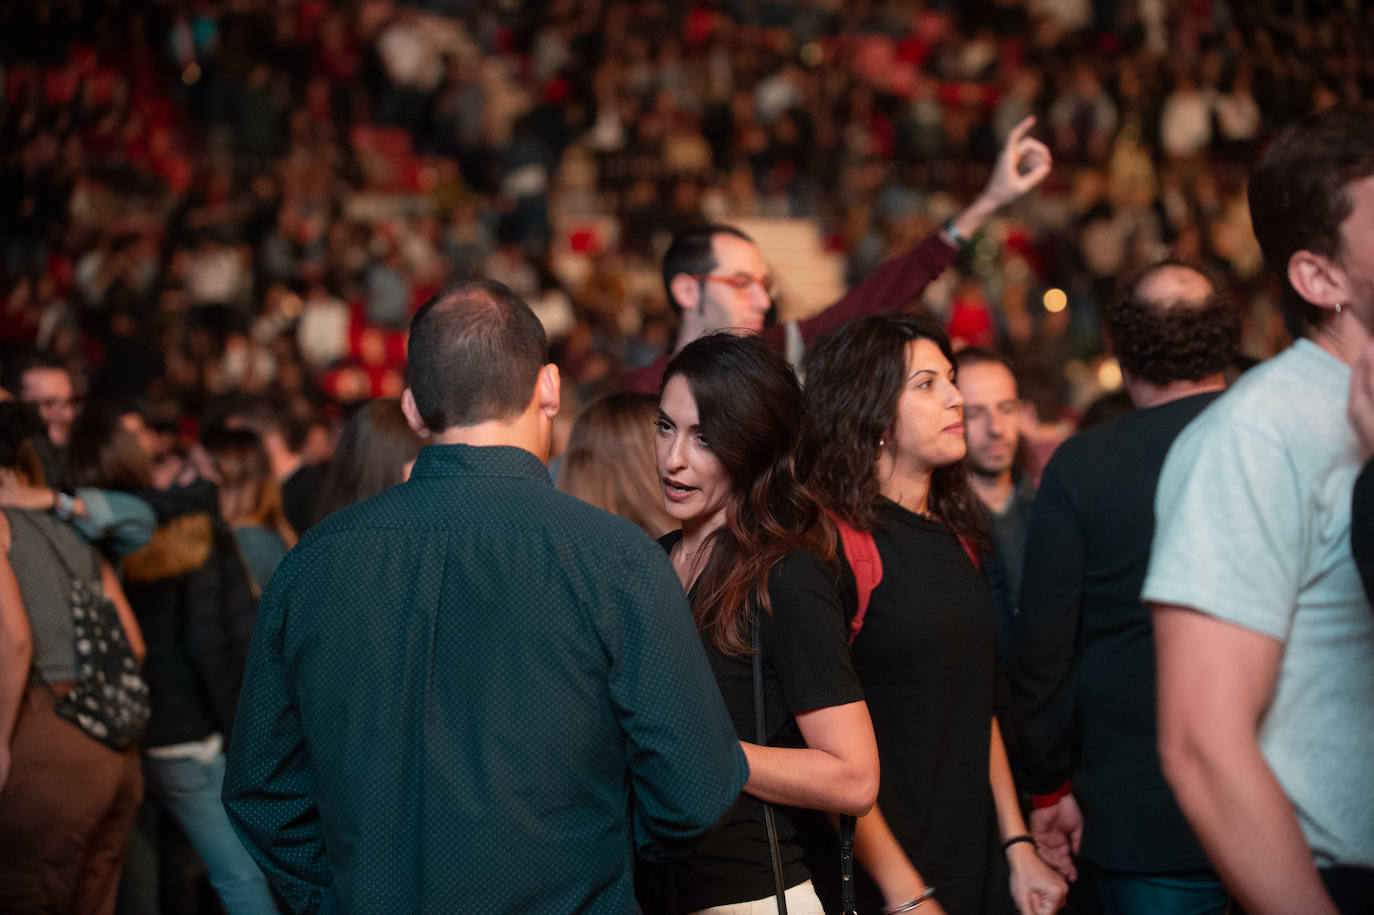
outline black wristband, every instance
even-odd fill
[[[1001,849],[1004,853],[1009,850],[1011,846],[1020,843],[1029,843],[1035,846],[1035,841],[1032,836],[1025,834],[1021,834],[1010,838],[1001,843]]]

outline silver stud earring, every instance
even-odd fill
[[[880,437],[880,439],[878,445],[880,449],[885,446],[885,439]]]
[[[1335,305],[1335,311],[1337,315],[1341,313],[1342,304],[1338,302]]]

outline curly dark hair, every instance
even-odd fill
[[[1353,203],[1345,189],[1353,182],[1374,174],[1374,101],[1333,106],[1283,130],[1265,152],[1249,179],[1248,194],[1252,223],[1265,260],[1283,284],[1285,319],[1295,337],[1305,328],[1315,327],[1322,319],[1322,309],[1302,299],[1288,282],[1288,263],[1294,252],[1305,249],[1334,259],[1342,253],[1341,225],[1351,213]]]
[[[880,441],[891,430],[907,375],[907,344],[923,338],[934,342],[953,365],[954,357],[949,339],[941,327],[923,316],[892,314],[860,318],[846,324],[822,338],[805,356],[806,398],[815,439],[804,451],[812,460],[804,481],[836,515],[862,531],[878,527],[877,508],[883,496],[875,468]],[[982,555],[991,550],[985,510],[970,487],[964,460],[933,470],[927,508]]]
[[[1123,371],[1152,384],[1163,385],[1178,381],[1196,381],[1224,371],[1233,362],[1239,347],[1242,320],[1235,306],[1224,294],[1216,278],[1202,265],[1171,257],[1150,265],[1131,277],[1105,311],[1105,324],[1113,350]],[[1164,270],[1187,270],[1204,277],[1211,292],[1204,299],[1193,301],[1178,299],[1163,301],[1146,297],[1150,280]]]
[[[801,387],[789,363],[758,337],[718,332],[698,338],[679,352],[664,370],[664,385],[676,375],[685,378],[696,404],[701,432],[730,477],[732,492],[724,524],[711,535],[710,553],[694,589],[693,610],[698,626],[723,654],[749,654],[748,609],[754,605],[771,614],[767,584],[772,567],[792,549],[807,549],[826,561],[835,558],[835,531],[821,504],[799,480],[796,457],[807,425]]]

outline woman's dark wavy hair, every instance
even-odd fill
[[[891,434],[900,398],[908,376],[907,348],[914,340],[930,339],[953,364],[953,354],[948,337],[938,325],[925,318],[901,313],[858,318],[829,333],[810,349],[805,359],[806,401],[817,439],[805,450],[814,456],[804,481],[838,517],[862,531],[878,527],[877,508],[882,498],[876,467],[880,441]],[[985,510],[970,487],[964,460],[933,471],[927,509],[980,553],[990,551]]]
[[[710,538],[708,559],[697,581],[693,609],[697,624],[720,652],[732,655],[750,654],[748,609],[755,606],[772,613],[767,586],[772,567],[792,549],[809,550],[828,562],[835,557],[835,531],[820,503],[800,481],[797,453],[805,438],[806,415],[800,384],[788,363],[757,337],[717,333],[701,337],[682,349],[665,368],[664,384],[677,375],[685,379],[695,400],[701,433],[728,474],[732,491],[725,522]]]

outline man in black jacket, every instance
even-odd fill
[[[1013,714],[1019,737],[1021,762],[1034,802],[1029,825],[1043,854],[1071,880],[1077,875],[1071,853],[1080,854],[1093,868],[1106,912],[1142,913],[1225,910],[1226,894],[1164,781],[1156,748],[1154,648],[1150,614],[1139,598],[1154,532],[1154,495],[1161,466],[1175,436],[1224,389],[1223,372],[1239,345],[1239,315],[1200,268],[1168,259],[1145,270],[1106,311],[1107,326],[1135,411],[1079,434],[1062,444],[1046,467],[1031,517],[1019,613],[1014,622]]]

